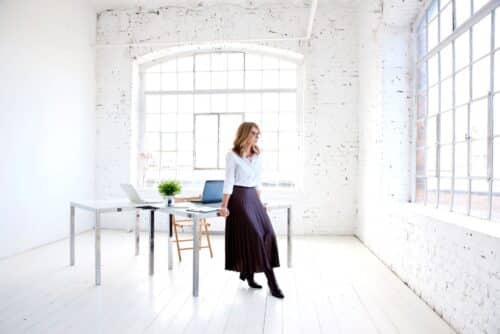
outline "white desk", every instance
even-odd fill
[[[82,201],[70,203],[70,264],[72,267],[75,263],[75,208],[86,210],[95,213],[95,284],[100,286],[101,280],[100,214],[110,212],[116,212],[136,210],[135,235],[135,254],[139,255],[140,210],[150,210],[149,260],[149,274],[154,275],[154,249],[155,219],[154,212],[157,210],[168,214],[168,269],[172,271],[173,265],[172,238],[172,232],[173,216],[178,215],[194,219],[193,220],[193,296],[197,297],[199,294],[199,245],[198,228],[200,219],[218,217],[217,211],[204,213],[187,211],[187,208],[177,207],[166,207],[163,205],[152,205],[132,203],[126,200],[117,200],[113,201]],[[287,261],[288,267],[291,267],[292,255],[292,248],[291,205],[282,203],[265,204],[267,209],[287,209]]]

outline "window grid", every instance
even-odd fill
[[[148,83],[144,83],[147,70],[141,72],[142,92],[143,102],[148,96],[159,95],[159,120],[160,124],[159,143],[156,159],[159,165],[153,167],[158,173],[158,179],[160,179],[164,165],[164,154],[169,153],[179,153],[179,131],[174,131],[176,149],[169,148],[163,146],[168,132],[162,126],[165,117],[163,96],[173,95],[177,103],[173,111],[169,111],[169,114],[179,115],[179,100],[182,95],[191,95],[192,108],[191,113],[193,122],[192,127],[192,153],[193,157],[192,166],[193,170],[222,169],[220,155],[222,154],[220,145],[221,135],[217,134],[217,166],[213,168],[198,168],[196,162],[196,116],[213,114],[213,97],[218,94],[223,94],[226,108],[222,113],[215,113],[218,118],[218,127],[220,130],[221,115],[232,115],[236,114],[243,115],[245,119],[250,116],[245,109],[245,113],[230,113],[227,109],[230,94],[240,94],[244,100],[253,93],[259,94],[259,101],[260,107],[258,113],[262,121],[264,113],[264,97],[266,93],[276,93],[277,109],[271,111],[277,115],[277,128],[272,130],[276,137],[276,150],[265,150],[276,155],[276,164],[279,164],[279,153],[281,128],[280,117],[283,111],[291,114],[289,110],[281,111],[281,94],[293,92],[296,100],[298,98],[296,84],[289,88],[281,88],[281,70],[290,73],[297,71],[296,67],[286,66],[280,66],[280,58],[275,58],[277,66],[274,70],[277,76],[278,88],[265,88],[264,76],[266,69],[263,63],[261,67],[255,71],[259,73],[260,89],[247,88],[247,53],[242,52],[243,67],[239,70],[243,76],[240,88],[229,88],[229,62],[226,60],[225,69],[217,69],[224,73],[227,83],[220,88],[214,88],[212,79],[213,69],[213,55],[220,54],[226,55],[233,52],[226,52],[198,53],[188,56],[192,58],[192,90],[186,90],[180,86],[179,73],[188,73],[179,68],[179,58],[174,58],[175,68],[171,68],[164,73],[175,73],[175,85],[164,86],[163,70],[161,66],[158,76],[159,84],[156,89],[148,89]],[[209,60],[209,66],[204,71],[208,73],[210,85],[208,89],[198,88],[197,81],[196,57],[200,55],[207,55]],[[196,113],[195,98],[201,94],[208,94],[208,106],[210,113]],[[297,101],[295,101],[293,134],[298,135]],[[161,65],[173,60],[160,60],[146,67],[149,68]],[[178,165],[179,155],[175,154],[175,159],[171,161],[172,165]],[[147,134],[144,121],[142,121],[142,133]],[[284,130],[291,134],[290,127]],[[144,139],[141,139],[141,146],[144,147]],[[264,56],[255,53],[262,60]],[[276,171],[279,171],[279,165],[276,165]],[[297,142],[294,149],[298,149]],[[242,103],[246,108],[246,102]],[[143,110],[146,105],[143,103]],[[293,77],[296,78],[296,72]]]
[[[500,134],[495,132],[494,121],[495,98],[497,94],[495,83],[495,56],[500,49],[500,45],[495,45],[495,29],[496,5],[485,14],[485,8],[474,8],[474,1],[470,0],[470,16],[462,22],[470,25],[466,30],[454,35],[457,28],[457,16],[456,1],[435,0],[427,9],[422,22],[418,25],[417,40],[419,53],[417,62],[418,84],[416,91],[417,97],[417,153],[416,186],[412,198],[432,207],[444,207],[456,212],[456,181],[460,183],[460,191],[465,190],[466,208],[464,213],[489,219],[496,217],[493,206],[494,188],[493,182],[499,180],[494,173],[494,141]],[[486,24],[490,30],[488,52],[477,56],[474,47],[474,31],[481,24]],[[455,40],[468,33],[468,64],[457,67],[456,62],[457,53]],[[456,77],[462,71],[467,71],[469,84],[467,92],[467,102],[458,102],[456,88],[463,83]],[[464,107],[466,108],[467,121],[465,138],[457,137],[456,128],[458,123],[457,111]],[[460,162],[457,158],[457,148],[460,143],[466,143],[466,159],[465,174],[457,175],[456,168]],[[447,37],[442,35],[442,15],[445,10],[449,10],[450,5],[452,9],[452,28]],[[481,65],[487,62],[489,69],[489,79],[486,84],[487,91],[480,91],[481,87],[474,86],[475,80],[482,78]],[[451,74],[442,75],[444,62],[449,60],[441,58],[448,41],[451,49]],[[437,57],[437,82],[433,82],[429,85],[429,79],[434,73],[429,73],[429,64],[433,57]],[[429,33],[429,26],[433,22],[437,28],[437,44],[433,45]],[[477,111],[482,103],[486,103],[486,124],[479,126],[477,122],[483,120],[478,113],[484,114],[485,110]],[[449,137],[443,138],[443,132],[449,125],[451,115],[451,145]],[[480,203],[487,194],[486,214]],[[479,164],[471,159],[478,154],[484,160]],[[451,91],[444,91],[443,83],[451,82]],[[481,17],[474,17],[477,12],[483,12]],[[485,133],[479,132],[487,124]],[[447,168],[451,157],[451,171]],[[425,134],[425,140],[418,139]],[[467,181],[465,189],[462,181]],[[448,106],[451,94],[451,107]],[[447,166],[442,165],[446,158]],[[445,196],[449,190],[449,199]],[[425,97],[425,104],[420,103]],[[448,100],[444,100],[444,92]],[[422,166],[422,158],[425,162]],[[443,121],[447,122],[445,127]],[[420,109],[425,106],[425,110]]]

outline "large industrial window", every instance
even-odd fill
[[[153,187],[159,180],[174,178],[185,181],[216,177],[220,178],[225,167],[225,153],[231,149],[237,126],[244,121],[254,121],[261,127],[259,145],[263,151],[264,165],[263,184],[270,186],[294,187],[297,161],[299,129],[297,85],[297,63],[282,58],[244,52],[215,52],[211,53],[200,53],[174,58],[163,59],[147,65],[141,71],[142,101],[140,146],[143,160],[140,170],[145,187]]]
[[[437,207],[485,219],[500,219],[500,26],[500,11],[496,8],[499,1],[471,0],[434,0],[429,4],[417,25],[417,112],[416,175],[415,200],[432,207]]]

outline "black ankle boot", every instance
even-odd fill
[[[270,270],[265,272],[268,282],[268,287],[269,285],[271,295],[275,297],[280,299],[284,298],[284,295],[278,285],[273,271],[272,269]]]
[[[253,273],[242,273],[244,272],[240,273],[240,278],[243,282],[246,278],[248,284],[251,288],[255,288],[259,289],[263,287],[262,286],[255,282],[253,277]]]

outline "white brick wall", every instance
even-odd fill
[[[348,5],[335,5],[323,0],[318,9],[311,41],[306,43],[292,42],[269,42],[264,45],[295,51],[305,55],[305,90],[303,142],[304,152],[302,190],[290,196],[294,206],[295,233],[328,233],[353,234],[356,210],[358,134],[357,130],[358,58],[357,25],[356,12]],[[273,38],[277,36],[302,36],[306,33],[308,9],[299,7],[276,7],[270,6],[254,8],[223,4],[206,8],[164,7],[157,10],[114,10],[101,12],[98,16],[97,35],[98,43],[118,43],[204,41],[216,39],[236,39]],[[120,48],[97,48],[97,123],[98,127],[97,150],[97,189],[99,198],[109,198],[121,195],[118,183],[129,180],[130,169],[129,164],[131,148],[130,136],[131,130],[130,118],[131,106],[132,63],[135,58],[159,49],[158,47],[134,47]],[[103,226],[116,227],[126,224],[115,219],[103,221]]]
[[[498,304],[500,299],[500,239],[483,233],[473,232],[466,227],[414,212],[415,205],[404,203],[408,200],[409,188],[409,157],[411,153],[409,124],[412,101],[411,80],[412,66],[410,33],[408,26],[391,24],[395,17],[393,7],[391,14],[383,13],[382,6],[372,8],[360,13],[360,61],[359,156],[359,212],[356,235],[417,294],[460,333],[500,333],[500,308]],[[476,224],[487,224],[476,220]],[[451,219],[459,220],[453,214]]]

